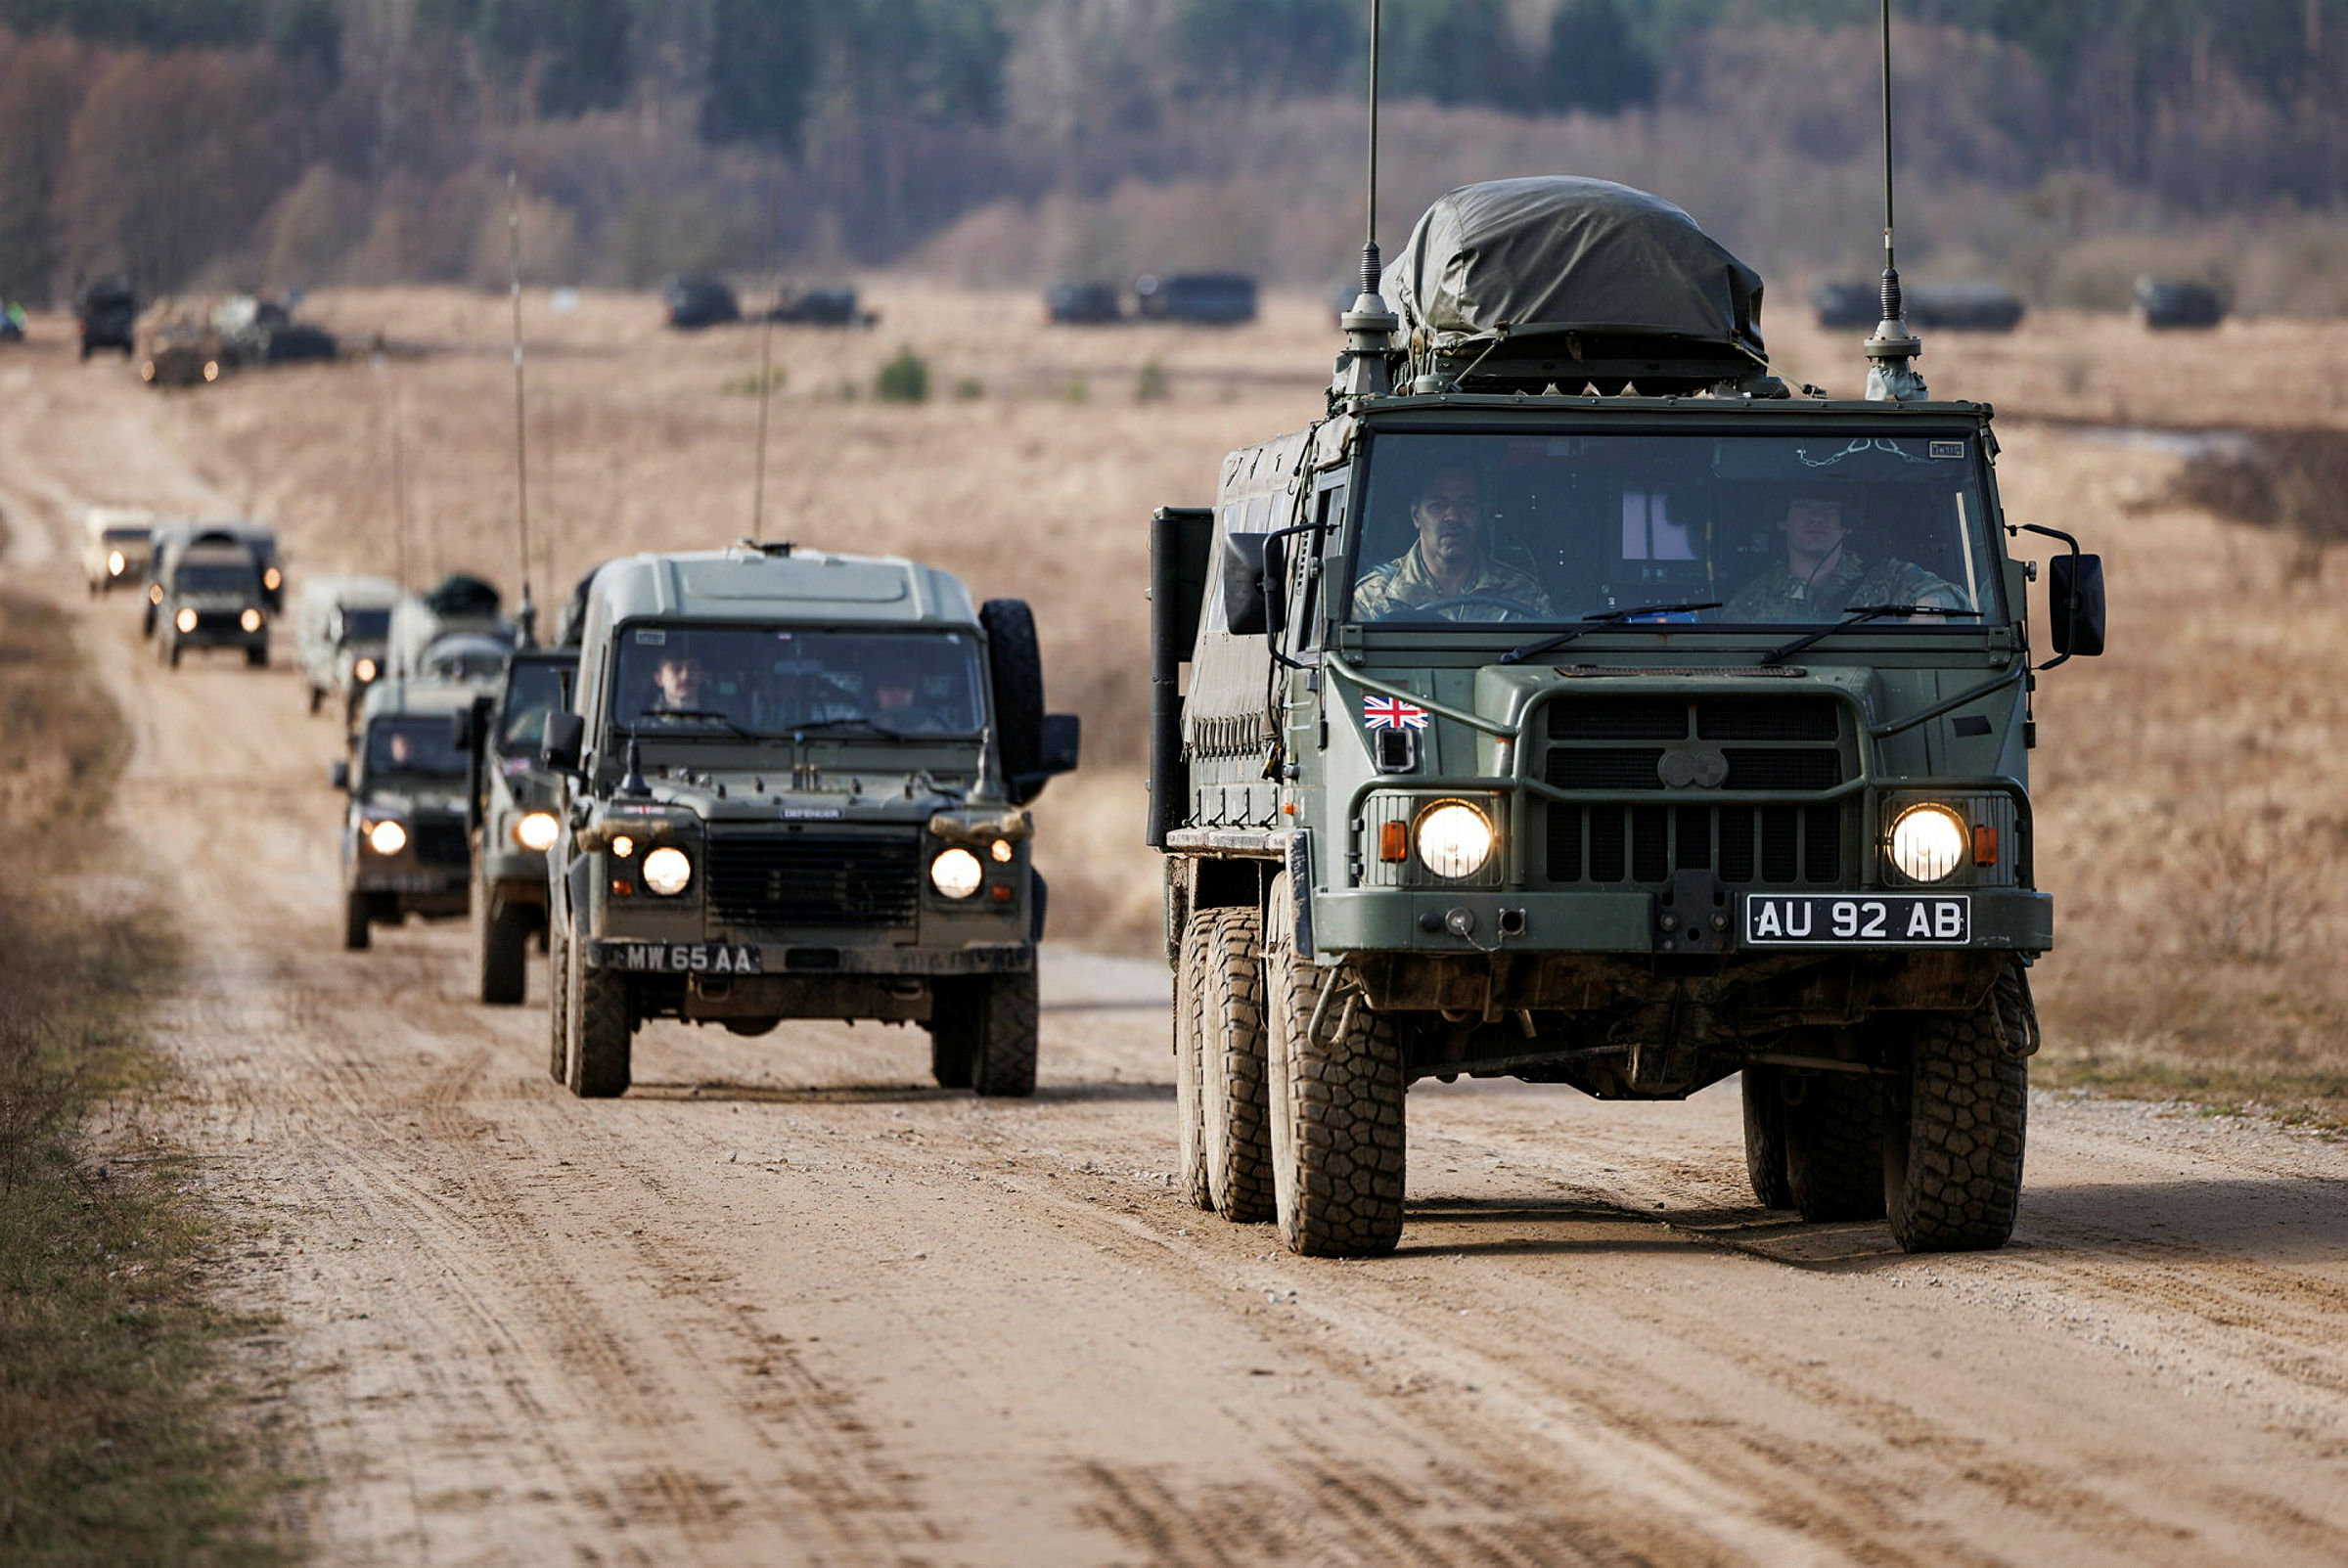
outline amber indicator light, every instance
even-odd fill
[[[1409,851],[1407,823],[1399,821],[1388,821],[1379,826],[1378,851],[1380,862],[1397,863],[1407,860]]]
[[[1973,859],[1976,866],[1985,867],[1994,866],[1998,861],[1999,839],[1997,827],[1987,825],[1976,825],[1973,829]]]

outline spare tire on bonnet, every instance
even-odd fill
[[[1040,793],[1046,777],[1043,768],[1043,724],[1045,705],[1040,650],[1031,609],[1023,601],[1005,599],[984,602],[978,616],[987,639],[997,752],[1000,767],[1014,799],[1024,805]]]

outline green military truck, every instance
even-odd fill
[[[226,536],[200,535],[183,547],[173,550],[158,577],[153,616],[158,661],[177,669],[186,650],[223,648],[241,650],[248,667],[265,668],[269,660],[270,635],[261,564],[245,543]]]
[[[367,689],[348,760],[332,763],[329,780],[349,794],[341,844],[343,946],[351,951],[369,948],[373,925],[399,925],[410,914],[426,919],[450,919],[468,914],[471,875],[465,794],[471,760],[455,740],[454,722],[477,694],[468,686],[384,679]]]
[[[937,1083],[1003,1097],[1031,1094],[1036,1072],[1036,951],[1045,914],[1026,807],[1050,778],[1076,765],[1076,719],[1045,712],[1035,627],[1024,604],[1001,599],[976,607],[955,577],[916,562],[745,544],[720,552],[640,556],[604,563],[587,588],[572,703],[547,718],[543,761],[567,780],[559,834],[550,854],[551,1073],[581,1097],[617,1097],[629,1087],[632,1035],[645,1019],[676,1018],[760,1036],[788,1018],[874,1019],[926,1026]]]
[[[1998,1246],[2010,1231],[2022,1174],[2026,1058],[2038,1041],[2027,972],[2054,937],[2027,785],[2035,647],[2054,661],[2101,650],[2101,565],[2073,546],[2050,569],[2050,614],[2032,627],[2029,564],[2009,555],[1987,406],[1925,399],[1894,296],[1875,337],[1870,399],[1792,396],[1768,372],[1757,324],[1761,280],[1666,202],[1603,182],[1540,178],[1463,188],[1431,208],[1382,286],[1368,272],[1325,419],[1227,458],[1213,508],[1161,510],[1152,525],[1152,842],[1164,851],[1186,1184],[1194,1200],[1238,1222],[1275,1219],[1294,1251],[1341,1257],[1391,1249],[1403,1226],[1406,1085],[1424,1078],[1513,1077],[1614,1098],[1680,1098],[1741,1071],[1748,1171],[1759,1200],[1814,1218],[1884,1216],[1909,1250]]]
[[[475,996],[487,1006],[516,1006],[526,1000],[527,948],[546,939],[548,854],[560,833],[562,778],[546,771],[541,760],[546,718],[565,704],[577,662],[576,649],[519,649],[511,653],[496,691],[476,696],[463,714],[455,735],[471,758],[469,824],[473,845],[472,916]]]

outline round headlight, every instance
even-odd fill
[[[552,846],[558,837],[558,826],[556,818],[552,814],[541,811],[533,811],[525,814],[517,821],[512,829],[513,837],[521,848],[536,852],[543,852]]]
[[[220,366],[217,360],[207,360],[203,367],[203,380],[207,383],[216,381],[220,375]]]
[[[634,854],[636,846],[632,836],[620,834],[612,837],[609,844],[610,852],[616,858],[625,860]]]
[[[1964,858],[1968,840],[1964,822],[1953,808],[1935,804],[1919,804],[1904,810],[1894,822],[1891,834],[1891,859],[1899,874],[1918,882],[1934,882],[1951,875]]]
[[[184,634],[193,633],[198,625],[198,615],[194,609],[184,607],[175,615],[174,624],[178,631]]]
[[[110,553],[107,559],[108,571],[111,576],[118,576],[125,570],[126,560],[122,552],[114,551]]]
[[[684,852],[672,846],[664,846],[652,850],[645,858],[642,869],[643,880],[653,893],[664,896],[673,896],[685,890],[692,878],[692,863]]]
[[[360,683],[371,683],[377,676],[378,668],[376,661],[371,657],[361,657],[354,664],[352,673]]]
[[[1414,828],[1419,858],[1427,870],[1441,878],[1456,879],[1473,874],[1483,868],[1490,856],[1494,841],[1492,827],[1482,811],[1462,801],[1442,801],[1422,812]]]
[[[240,615],[240,626],[247,633],[258,632],[262,624],[262,614],[257,608],[248,607]]]
[[[1014,858],[1015,852],[1012,843],[1005,839],[995,839],[989,848],[991,857],[997,864],[1009,864]]]
[[[262,579],[264,588],[273,593],[282,587],[283,578],[281,569],[273,564],[264,570]]]
[[[367,829],[367,842],[376,853],[386,857],[398,854],[406,845],[408,836],[403,826],[396,821],[384,820],[376,823]]]
[[[972,896],[978,890],[982,880],[982,867],[976,856],[967,849],[955,847],[944,850],[934,858],[929,869],[930,879],[937,891],[951,899],[964,899]]]

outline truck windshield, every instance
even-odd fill
[[[258,587],[257,573],[250,565],[230,564],[185,563],[173,574],[173,587],[180,592],[220,593],[255,593]]]
[[[1920,612],[1868,623],[1973,627],[2003,620],[1973,434],[1855,434],[1847,430],[1724,437],[1708,434],[1480,435],[1387,433],[1374,438],[1349,613],[1356,623],[1493,622],[1564,625],[1651,605],[1679,606],[1652,616],[1656,622],[1732,625],[1834,623],[1855,607],[1915,605]]]
[[[369,727],[367,745],[367,773],[372,777],[386,774],[418,775],[432,778],[464,779],[470,772],[468,755],[454,744],[448,715],[418,715],[380,718]]]
[[[531,660],[516,660],[509,669],[497,746],[503,755],[535,755],[541,742],[547,714],[564,703],[563,668],[559,665]]]
[[[345,643],[382,643],[388,639],[392,611],[387,607],[346,607],[340,611],[341,620],[339,640]]]
[[[888,735],[970,735],[978,731],[984,710],[978,641],[969,633],[630,624],[621,631],[613,708],[617,727],[642,733],[771,736],[819,725],[847,734],[863,728]]]

